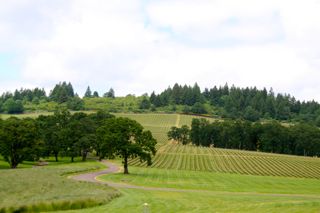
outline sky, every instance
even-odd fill
[[[57,82],[70,81],[81,97],[89,84],[92,91],[96,90],[101,94],[113,88],[117,96],[132,94],[140,95],[146,92],[150,94],[153,90],[159,92],[175,83],[193,85],[196,81],[202,89],[226,84],[244,87],[273,88],[274,92],[289,93],[301,100],[320,100],[320,0],[314,0],[196,0],[123,0],[119,1],[93,0],[0,0],[0,92],[13,91],[17,88],[26,88],[43,87],[49,92]]]

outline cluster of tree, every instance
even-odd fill
[[[205,119],[193,119],[190,132],[189,133],[190,140],[194,145],[201,146],[210,146],[222,148],[248,150],[278,153],[309,156],[320,156],[320,129],[314,126],[306,124],[299,124],[286,127],[275,121],[266,123],[254,123],[254,122],[235,120],[237,121],[216,121],[212,123]]]
[[[69,82],[68,84],[65,82],[60,83],[55,85],[54,89],[50,92],[49,99],[58,103],[65,103],[72,99],[76,96],[74,92],[72,84]]]
[[[97,91],[94,91],[93,94],[90,88],[90,86],[88,86],[84,95],[85,98],[99,97],[99,95]],[[102,97],[115,98],[115,92],[113,88],[110,88],[109,91],[108,91],[102,95],[104,96]]]
[[[139,157],[141,161],[146,161],[151,165],[151,156],[155,154],[156,150],[155,148],[156,142],[150,131],[144,131],[142,126],[135,121],[127,118],[116,118],[112,115],[101,111],[93,114],[77,113],[72,114],[67,110],[58,110],[52,115],[46,116],[42,115],[35,119],[28,118],[20,119],[13,117],[6,120],[0,120],[0,153],[12,168],[16,168],[18,164],[25,160],[37,160],[42,157],[54,156],[57,162],[60,156],[69,156],[73,163],[75,157],[82,156],[82,160],[85,161],[89,152],[95,151],[100,160],[106,157],[110,157],[119,156],[123,158],[124,168],[124,172],[128,174],[128,158],[135,157]]]
[[[3,102],[0,99],[0,112],[6,112],[10,114],[16,114],[23,113],[24,111],[24,109],[23,104],[21,100],[15,100],[12,98],[10,98]]]
[[[20,90],[15,90],[15,92],[14,93],[8,92],[3,93],[0,100],[5,101],[11,98],[14,100],[29,101],[39,100],[43,98],[46,98],[46,93],[44,89],[42,88],[29,89],[25,89],[21,88]]]
[[[255,87],[251,88],[248,87],[244,88],[235,87],[235,86],[230,87],[226,84],[223,86],[217,87],[215,86],[210,89],[206,88],[202,93],[197,83],[193,87],[187,86],[181,86],[176,83],[172,88],[170,87],[157,95],[153,92],[150,97],[150,103],[157,107],[173,105],[185,105],[183,112],[188,113],[205,114],[207,111],[203,105],[203,103],[209,103],[213,108],[218,109],[218,114],[223,117],[236,119],[239,118],[251,121],[256,121],[262,118],[266,119],[287,120],[293,120],[307,122],[320,126],[320,104],[315,101],[302,101],[297,100],[292,96],[285,94],[275,94],[271,88],[268,92],[265,88],[260,90]]]
[[[88,86],[84,95],[85,98],[98,97],[99,97],[99,95],[97,91],[94,91],[93,94],[90,88],[90,86]]]
[[[230,89],[227,84],[225,86],[217,88],[205,89],[203,96],[213,105],[218,106],[223,108],[222,115],[231,118],[243,118],[251,121],[255,121],[261,118],[283,120],[294,119],[302,121],[309,121],[316,122],[317,118],[320,123],[320,104],[314,101],[302,102],[287,94],[275,94],[271,88],[268,92],[265,88],[259,91],[256,87],[250,88],[241,88],[233,86]]]
[[[167,134],[169,140],[174,140],[178,142],[183,144],[184,145],[188,144],[190,141],[190,129],[187,125],[183,125],[179,128],[180,127],[171,127],[170,131]]]
[[[15,90],[15,92],[14,93],[8,92],[3,93],[0,98],[0,112],[6,112],[11,114],[16,113],[21,113],[24,111],[23,102],[29,101],[30,102],[34,102],[32,103],[38,104],[41,99],[46,99],[46,94],[43,88],[42,89],[38,88],[32,89],[25,89],[21,88],[20,90]]]
[[[55,85],[54,89],[50,92],[49,98],[54,101],[59,103],[63,103],[68,101],[69,99],[74,97],[75,96],[72,84],[69,82],[68,84],[65,82],[60,83]]]
[[[192,106],[196,103],[202,103],[205,101],[201,92],[200,88],[197,84],[197,83],[192,87],[186,85],[182,86],[176,83],[177,84],[174,84],[173,88],[170,87],[166,89],[158,95],[156,95],[153,91],[150,97],[150,102],[157,107],[166,106],[170,104],[179,105],[185,105]]]

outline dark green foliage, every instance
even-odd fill
[[[139,105],[139,108],[142,109],[149,109],[151,105],[150,102],[146,96],[144,96]]]
[[[19,164],[25,160],[30,159],[34,160],[39,156],[36,156],[38,151],[37,146],[40,146],[40,144],[37,126],[33,119],[22,119],[22,120],[12,117],[2,122],[2,124],[0,127],[0,153],[9,164],[11,168],[16,168]]]
[[[78,96],[74,96],[74,97],[69,98],[67,102],[67,105],[68,109],[76,111],[83,110],[84,110],[84,101],[80,98]]]
[[[124,174],[128,174],[128,158],[132,158],[139,157],[141,161],[146,161],[148,165],[152,165],[151,156],[155,155],[156,151],[155,146],[157,142],[153,137],[150,131],[144,131],[142,126],[137,122],[128,118],[121,118],[112,118],[107,120],[103,126],[97,129],[97,138],[100,142],[101,146],[100,158],[116,156],[123,158],[124,170]]]
[[[109,91],[104,94],[103,97],[115,98],[115,93],[112,87],[111,89],[110,87]]]
[[[211,123],[204,119],[193,119],[191,127],[190,137],[193,144],[204,146],[212,146],[222,148],[239,149],[259,151],[276,153],[291,154],[309,156],[320,156],[320,130],[316,127],[310,125],[302,124],[286,127],[275,121],[262,124],[258,123],[253,123],[246,121],[228,121],[218,122],[218,121]],[[171,131],[172,137],[177,135],[173,133],[173,127]]]
[[[188,126],[187,125],[183,125],[181,128],[175,127],[171,127],[171,128],[167,135],[169,140],[173,139],[174,140],[180,142],[184,145],[188,144],[190,141],[190,130]]]
[[[90,87],[88,86],[84,95],[84,97],[90,98],[91,96],[92,98],[92,93]]]
[[[42,115],[38,117],[37,122],[39,129],[39,133],[41,138],[44,142],[44,148],[43,155],[46,156],[54,155],[57,162],[58,160],[58,156],[62,154],[70,157],[72,162],[76,156],[82,156],[82,160],[85,161],[88,153],[95,149],[98,154],[100,151],[100,145],[96,139],[96,129],[100,126],[102,126],[107,119],[114,117],[114,116],[103,111],[99,111],[96,113],[90,115],[83,113],[74,113],[72,116],[67,109],[62,108],[55,111],[54,115],[46,116]]]
[[[63,103],[68,101],[70,98],[74,97],[74,91],[72,86],[70,82],[68,84],[65,82],[57,84],[51,92],[49,98],[54,101],[59,103]]]
[[[8,113],[11,114],[16,114],[23,113],[24,109],[23,105],[21,100],[15,100],[12,98],[8,98],[10,99],[7,99],[3,105],[4,110]]]
[[[204,101],[204,97],[201,93],[199,86],[196,84],[192,87],[186,85],[182,87],[176,83],[173,87],[172,90],[170,87],[158,95],[155,95],[153,91],[150,97],[150,102],[157,107],[164,106],[166,106],[170,104],[183,105],[187,105],[191,106],[198,102],[202,103]]]
[[[207,112],[207,111],[204,105],[199,102],[197,102],[192,106],[191,111],[192,113],[199,114],[206,114]]]
[[[245,119],[251,121],[256,121],[260,119],[292,120],[300,122],[307,122],[311,124],[317,124],[316,118],[320,115],[320,104],[314,101],[302,102],[287,94],[275,94],[271,88],[268,92],[265,88],[260,90],[255,87],[249,88],[250,87],[242,88],[233,86],[229,87],[228,84],[219,87],[215,86],[210,89],[206,87],[202,93],[197,83],[193,87],[187,86],[182,86],[176,83],[172,88],[170,87],[165,90],[158,95],[153,92],[150,97],[150,102],[156,107],[161,107],[173,105],[184,105],[182,111],[185,113],[189,113],[202,114],[206,113],[199,108],[200,104],[209,103],[216,113],[222,117],[236,119]]]
[[[99,95],[97,91],[94,91],[93,93],[93,97],[99,97]]]
[[[259,120],[260,116],[259,112],[254,109],[250,106],[246,107],[246,108],[244,112],[244,116],[243,116],[246,120],[251,121],[255,121]]]
[[[32,90],[30,89],[25,89],[21,88],[20,90],[14,90],[16,91],[12,94],[8,92],[3,94],[2,97],[5,100],[9,98],[13,98],[15,100],[19,100],[31,101],[35,98],[41,99],[46,97],[46,93],[44,89],[36,88]]]

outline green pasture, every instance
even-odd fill
[[[106,186],[97,185],[92,183],[78,182],[67,177],[69,175],[80,172],[86,172],[105,168],[102,164],[94,161],[86,162],[67,163],[64,161],[57,163],[49,162],[50,166],[14,169],[0,169],[0,212],[6,212],[41,211],[65,209],[74,209],[104,204],[108,202],[113,198],[119,196],[119,194],[116,190]]]

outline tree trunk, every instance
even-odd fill
[[[18,164],[17,162],[13,161],[10,162],[10,167],[13,169],[17,168]]]
[[[124,158],[124,174],[129,174],[128,169],[128,160],[126,156]]]
[[[58,162],[58,153],[56,152],[54,153],[55,159],[55,161]]]
[[[74,162],[74,156],[71,156],[71,162]]]
[[[82,156],[82,161],[86,161],[87,156],[87,152],[85,151],[83,151]]]
[[[10,167],[13,169],[17,168],[18,164],[18,160],[17,160],[15,155],[11,155],[11,157],[9,159]]]

